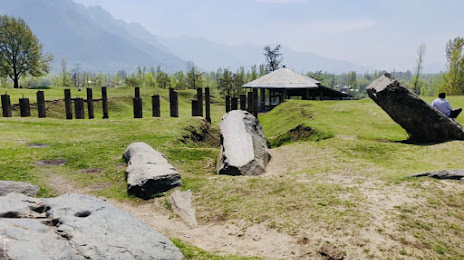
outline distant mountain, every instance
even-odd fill
[[[171,72],[184,69],[186,62],[173,54],[166,48],[156,41],[156,37],[152,35],[140,26],[114,19],[109,13],[100,7],[86,7],[69,0],[0,0],[0,13],[23,18],[43,43],[45,51],[52,53],[55,58],[53,66],[55,70],[59,69],[59,63],[62,57],[67,57],[70,68],[79,63],[81,68],[88,71],[114,72],[122,69],[130,71],[134,71],[138,66],[155,67],[159,65],[165,70]]]
[[[234,70],[243,65],[246,69],[253,65],[258,65],[265,62],[263,51],[264,46],[252,45],[230,45],[220,44],[201,38],[183,36],[175,38],[161,38],[157,40],[166,46],[174,53],[186,60],[192,61],[205,70],[215,70],[220,67],[227,68]],[[360,66],[344,61],[322,57],[312,53],[295,51],[283,45],[282,52],[284,58],[283,62],[287,67],[299,72],[316,71],[322,70],[323,72],[340,73],[345,73],[349,71],[357,71],[362,73],[374,69]]]

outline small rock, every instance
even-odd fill
[[[192,206],[192,193],[189,189],[189,191],[181,191],[175,190],[169,197],[169,202],[171,203],[173,211],[179,216],[189,225],[193,227],[197,226],[198,225],[197,221],[195,217],[195,210]]]
[[[29,144],[28,147],[33,148],[46,148],[50,146],[46,144],[41,144],[37,143],[35,144]]]
[[[39,187],[26,182],[6,181],[0,181],[0,196],[3,196],[7,194],[12,193],[14,192],[23,194],[29,196],[35,196],[37,195],[39,191]]]

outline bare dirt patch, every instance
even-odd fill
[[[55,160],[43,160],[37,161],[34,163],[38,166],[59,166],[67,164],[68,161],[64,159],[57,159]]]
[[[97,174],[102,172],[104,170],[101,168],[87,168],[89,169],[84,169],[78,170],[79,172],[88,174],[92,175]]]
[[[32,143],[34,144],[29,144],[28,147],[33,148],[47,148],[50,146],[46,144],[36,143]]]

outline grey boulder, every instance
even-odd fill
[[[138,142],[134,143],[131,143],[123,153],[123,157],[128,165],[126,172],[127,187],[128,193],[144,199],[150,199],[155,194],[165,192],[182,184],[181,177],[171,164],[169,164],[162,154],[157,151],[147,144],[142,142]]]
[[[218,174],[237,175],[259,175],[265,172],[266,167],[271,157],[268,151],[267,144],[260,124],[256,117],[245,111],[235,110],[224,114],[220,124],[221,146],[217,168]]]
[[[404,128],[408,133],[411,141],[432,142],[443,141],[456,139],[460,140],[464,140],[464,132],[462,126],[454,120],[449,118],[425,102],[414,93],[413,93],[403,86],[389,74],[385,74],[374,81],[367,87],[367,92],[370,98],[374,100],[393,120]]]
[[[31,184],[27,182],[7,181],[0,181],[0,196],[3,196],[7,194],[15,192],[17,193],[21,193],[25,195],[31,196],[35,196],[37,195],[39,191],[39,187]]]
[[[89,196],[76,194],[67,194],[56,198],[44,199],[33,198],[17,193],[11,193],[5,196],[0,197],[0,259],[182,259],[183,255],[171,241],[153,229],[149,225],[127,213],[114,207],[108,203]]]

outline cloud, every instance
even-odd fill
[[[372,19],[356,19],[352,20],[326,20],[314,21],[309,23],[303,24],[298,27],[305,32],[312,33],[339,33],[360,31],[372,28],[376,26],[377,22]]]
[[[306,0],[255,0],[258,2],[264,3],[281,4],[287,4],[300,3],[304,3],[308,1]]]

